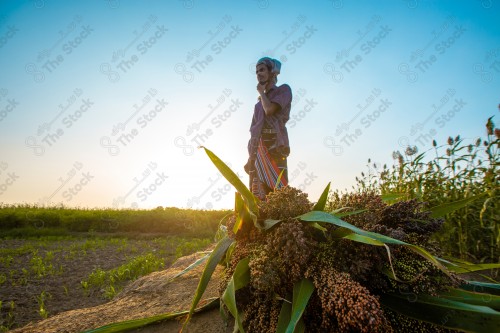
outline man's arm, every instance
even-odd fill
[[[265,115],[268,116],[272,115],[280,111],[282,107],[278,104],[270,101],[264,91],[265,87],[266,86],[262,84],[258,84],[257,89],[260,95],[262,105],[265,112]]]
[[[269,116],[274,114],[280,111],[281,110],[281,106],[279,104],[271,102],[265,94],[261,94],[261,99],[262,105],[264,109],[266,116]]]

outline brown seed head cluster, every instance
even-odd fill
[[[387,235],[394,238],[406,241],[407,235],[413,235],[412,240],[417,241],[416,245],[425,245],[432,234],[441,229],[443,223],[443,219],[435,219],[430,217],[430,212],[424,210],[425,203],[419,202],[415,199],[398,202],[392,205],[388,205],[382,210],[380,220],[372,230],[373,231]]]
[[[309,268],[305,275],[311,278],[316,288],[316,295],[320,299],[322,311],[321,314],[321,331],[348,332],[392,332],[392,329],[384,315],[377,297],[371,294],[368,289],[352,279],[349,274],[339,272],[333,267],[327,263],[317,263]]]
[[[386,291],[400,292],[403,291],[415,294],[423,293],[435,295],[439,292],[447,289],[450,287],[458,287],[462,280],[454,274],[450,273],[450,277],[441,271],[432,263],[408,249],[404,247],[399,247],[393,250],[395,260],[391,263],[397,278],[403,282],[393,280],[389,280],[391,285]],[[389,264],[386,263],[386,270],[390,269]]]
[[[250,332],[275,332],[282,303],[275,295],[290,299],[294,284],[304,278],[310,279],[316,288],[308,303],[303,317],[309,332],[392,332],[395,327],[399,332],[401,327],[394,318],[403,318],[409,331],[414,331],[411,323],[416,322],[415,329],[423,331],[435,327],[392,314],[389,319],[381,307],[377,295],[384,292],[405,292],[415,295],[422,292],[434,294],[450,286],[456,286],[460,279],[447,276],[425,259],[402,245],[390,245],[392,267],[389,263],[387,251],[384,247],[368,245],[345,239],[337,239],[329,233],[339,228],[333,225],[325,225],[328,231],[323,234],[295,217],[310,211],[313,205],[301,191],[291,187],[285,187],[270,193],[259,205],[259,218],[281,220],[269,230],[260,230],[251,223],[246,223],[235,236],[232,230],[236,220],[236,214],[227,223],[229,237],[237,240],[225,272],[225,276],[219,290],[222,294],[238,262],[249,256],[250,278],[249,285],[237,291],[237,305],[240,312],[244,314],[244,328]],[[332,196],[331,209],[347,207],[351,210],[366,209],[363,213],[347,216],[342,219],[364,230],[375,232],[428,248],[429,237],[441,227],[442,221],[430,218],[430,213],[424,211],[424,205],[414,200],[404,201],[391,205],[384,203],[379,195],[370,192]],[[397,278],[406,282],[397,282],[382,273],[394,269]]]
[[[273,219],[278,219],[278,220],[295,217],[308,212],[312,209],[313,205],[308,199],[307,194],[291,186],[286,186],[269,193],[266,197],[266,200],[261,202],[260,209],[260,214],[262,218]]]
[[[276,332],[279,315],[281,308],[281,302],[275,299],[267,297],[261,294],[253,294],[255,295],[246,309],[245,317],[243,322],[246,332]]]
[[[281,286],[281,280],[280,273],[272,256],[273,254],[268,252],[266,246],[261,246],[259,250],[254,253],[249,264],[250,267],[251,285],[256,291],[267,293],[271,293]]]
[[[360,193],[349,193],[342,196],[334,196],[330,204],[332,209],[347,208],[351,211],[362,210],[362,209],[366,210],[365,212],[344,217],[343,220],[365,230],[368,230],[374,226],[380,219],[380,215],[382,211],[387,205],[382,200],[380,196],[373,192],[364,192]]]
[[[387,278],[384,274],[380,273],[380,269],[388,262],[387,253],[384,248],[362,244],[345,239],[337,240],[331,240],[326,244],[321,244],[321,252],[317,255],[322,257],[322,261],[326,257],[330,257],[336,269],[343,272],[349,273],[354,280],[362,284],[372,291],[379,290],[385,290],[388,286]]]
[[[416,320],[402,315],[396,312],[386,309],[385,312],[386,317],[389,321],[393,327],[397,328],[398,333],[399,332],[424,333],[459,333],[459,331],[447,329],[438,326],[433,324],[421,321]]]
[[[274,228],[266,234],[265,242],[259,247],[259,251],[255,251],[250,261],[251,275],[251,286],[260,292],[273,292],[285,293],[292,288],[294,283],[298,281],[304,276],[304,272],[307,267],[312,255],[315,251],[315,241],[308,235],[302,222],[294,219],[287,219]]]

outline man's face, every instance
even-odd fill
[[[266,65],[264,64],[259,64],[256,68],[256,73],[257,79],[260,84],[266,84],[271,78],[271,74]]]

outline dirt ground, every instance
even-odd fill
[[[81,284],[95,268],[99,268],[106,271],[126,263],[128,259],[145,253],[164,251],[161,256],[165,261],[165,267],[170,266],[175,259],[175,247],[165,249],[165,243],[161,244],[146,240],[129,239],[124,243],[112,243],[106,240],[99,246],[85,249],[85,239],[72,239],[53,242],[47,242],[42,245],[25,240],[13,239],[7,239],[0,242],[0,250],[7,251],[33,245],[42,259],[50,251],[54,254],[51,262],[54,272],[41,277],[34,274],[30,261],[34,254],[28,249],[24,254],[17,253],[12,255],[13,259],[11,265],[0,264],[0,275],[7,277],[7,281],[0,285],[0,300],[2,304],[0,315],[0,324],[6,325],[6,321],[10,310],[10,302],[14,301],[15,307],[13,312],[15,321],[10,328],[15,328],[24,326],[31,322],[35,323],[43,319],[39,312],[39,298],[43,291],[47,297],[45,301],[45,307],[50,317],[69,310],[92,307],[105,304],[108,300],[103,297],[103,291],[90,287],[86,293]],[[69,249],[73,249],[72,255],[68,257],[70,253]],[[116,287],[122,287],[117,283]]]
[[[199,266],[186,274],[170,282],[169,279],[199,258],[202,254],[195,254],[178,259],[170,268],[161,271],[152,273],[131,283],[111,301],[104,304],[63,312],[44,320],[10,331],[14,333],[59,333],[82,332],[116,322],[152,316],[170,312],[182,311],[188,309],[199,280],[204,265]],[[190,332],[219,333],[232,332],[233,324],[225,325],[221,318],[218,308],[195,315],[185,331]],[[137,333],[170,332],[178,332],[183,323],[175,319],[170,321],[152,325],[131,331]],[[202,301],[217,296],[218,277],[221,272],[219,267],[214,274],[213,278],[203,296]]]

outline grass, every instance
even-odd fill
[[[224,210],[210,211],[160,207],[150,210],[139,210],[125,209],[119,210],[101,209],[68,208],[63,206],[43,207],[28,204],[8,205],[0,202],[0,238],[18,238],[52,236],[70,236],[76,232],[84,232],[92,234],[105,233],[119,234],[124,233],[145,234],[156,233],[166,235],[174,235],[186,237],[210,237],[216,232],[219,222],[228,212]]]
[[[387,197],[398,197],[398,200],[416,199],[427,203],[428,207],[434,207],[462,200],[469,200],[467,205],[446,215],[444,227],[434,238],[448,255],[478,262],[488,262],[495,263],[500,261],[500,218],[498,214],[500,208],[500,129],[496,128],[491,117],[486,124],[486,137],[465,140],[459,136],[449,137],[446,143],[441,145],[434,141],[432,147],[420,154],[415,147],[409,147],[402,153],[398,151],[393,153],[394,163],[392,167],[372,165],[368,162],[368,171],[357,178],[356,191],[361,192],[372,191]],[[332,194],[332,201],[339,197],[341,193],[337,192]]]
[[[46,319],[48,316],[48,311],[47,311],[45,302],[52,297],[51,294],[44,291],[42,291],[40,295],[36,297],[39,309],[38,310],[38,314],[42,317],[40,318]]]
[[[140,277],[164,268],[166,263],[164,258],[168,254],[164,251],[155,251],[131,258],[124,264],[109,270],[105,270],[98,268],[91,272],[86,279],[81,282],[82,287],[87,295],[92,289],[101,291],[101,296],[106,299],[111,299],[123,288],[124,282],[133,281]],[[154,239],[152,242],[166,246],[168,241],[170,249],[174,244],[175,248],[174,252],[176,258],[204,249],[211,243],[211,239],[194,239],[188,240],[177,237],[169,239]]]
[[[15,322],[15,313],[14,315],[15,308],[15,304],[12,300],[9,303],[9,308],[6,314],[1,313],[0,311],[0,332],[6,332],[10,330],[14,324]],[[3,309],[3,303],[4,302],[0,301],[0,309]]]

